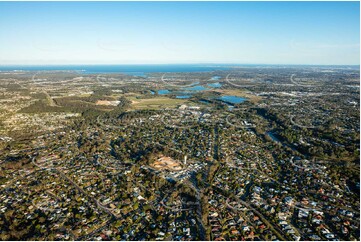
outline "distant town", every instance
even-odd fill
[[[116,73],[87,73],[71,70],[1,70],[0,78],[0,240],[175,240],[179,241],[192,240],[255,240],[330,241],[360,240],[360,68],[344,66],[239,66],[226,69],[184,72],[152,72],[139,75]]]

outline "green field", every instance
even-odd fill
[[[174,99],[166,97],[159,97],[151,98],[139,99],[133,96],[134,97],[127,97],[131,102],[132,100],[131,109],[137,109],[135,110],[144,109],[154,109],[171,108],[175,108],[180,105],[184,104],[193,105],[193,103],[187,100],[181,99]]]

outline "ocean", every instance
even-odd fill
[[[230,65],[220,64],[181,64],[151,64],[147,65],[22,65],[18,65],[0,66],[0,71],[76,71],[82,73],[88,74],[107,73],[119,73],[140,76],[144,76],[148,73],[154,73],[161,72],[159,73],[170,72],[204,72],[222,70],[228,70],[232,67]]]

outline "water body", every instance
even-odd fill
[[[274,135],[273,131],[269,131],[265,133],[273,140],[271,141],[273,141],[277,143],[279,143],[284,147],[288,147],[294,151],[295,151],[299,152],[296,147],[295,147],[292,145],[286,144],[288,143],[283,142]]]
[[[150,91],[150,92],[153,96],[155,93],[155,92],[151,90]]]
[[[191,97],[191,95],[177,95],[176,98],[179,99],[187,99]]]
[[[223,97],[219,98],[219,100],[229,103],[234,104],[242,103],[242,102],[246,101],[246,98],[244,98],[236,96],[221,96]]]
[[[208,88],[198,85],[196,86],[184,88],[185,90],[190,91],[197,91],[195,92],[209,90]]]
[[[230,65],[222,64],[214,64],[210,65],[204,64],[161,64],[157,65],[151,64],[147,65],[143,64],[144,65],[16,65],[0,66],[0,71],[75,71],[81,73],[88,74],[111,73],[119,73],[138,76],[145,76],[149,73],[180,72],[205,72],[221,70],[228,70],[232,67]]]
[[[163,89],[165,90],[159,90],[157,91],[159,95],[163,95],[171,93],[169,90]]]
[[[222,87],[222,84],[218,82],[216,83],[206,84],[209,86],[214,88],[218,88]]]
[[[265,133],[273,140],[273,141],[281,143],[281,142],[278,138],[277,139],[271,131],[269,131]]]

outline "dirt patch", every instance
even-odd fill
[[[116,106],[121,102],[119,101],[113,101],[101,100],[97,100],[96,105],[109,106]]]
[[[153,168],[159,170],[170,170],[177,171],[182,170],[182,168],[181,163],[175,160],[170,157],[162,156],[160,156],[154,163],[150,165]]]

